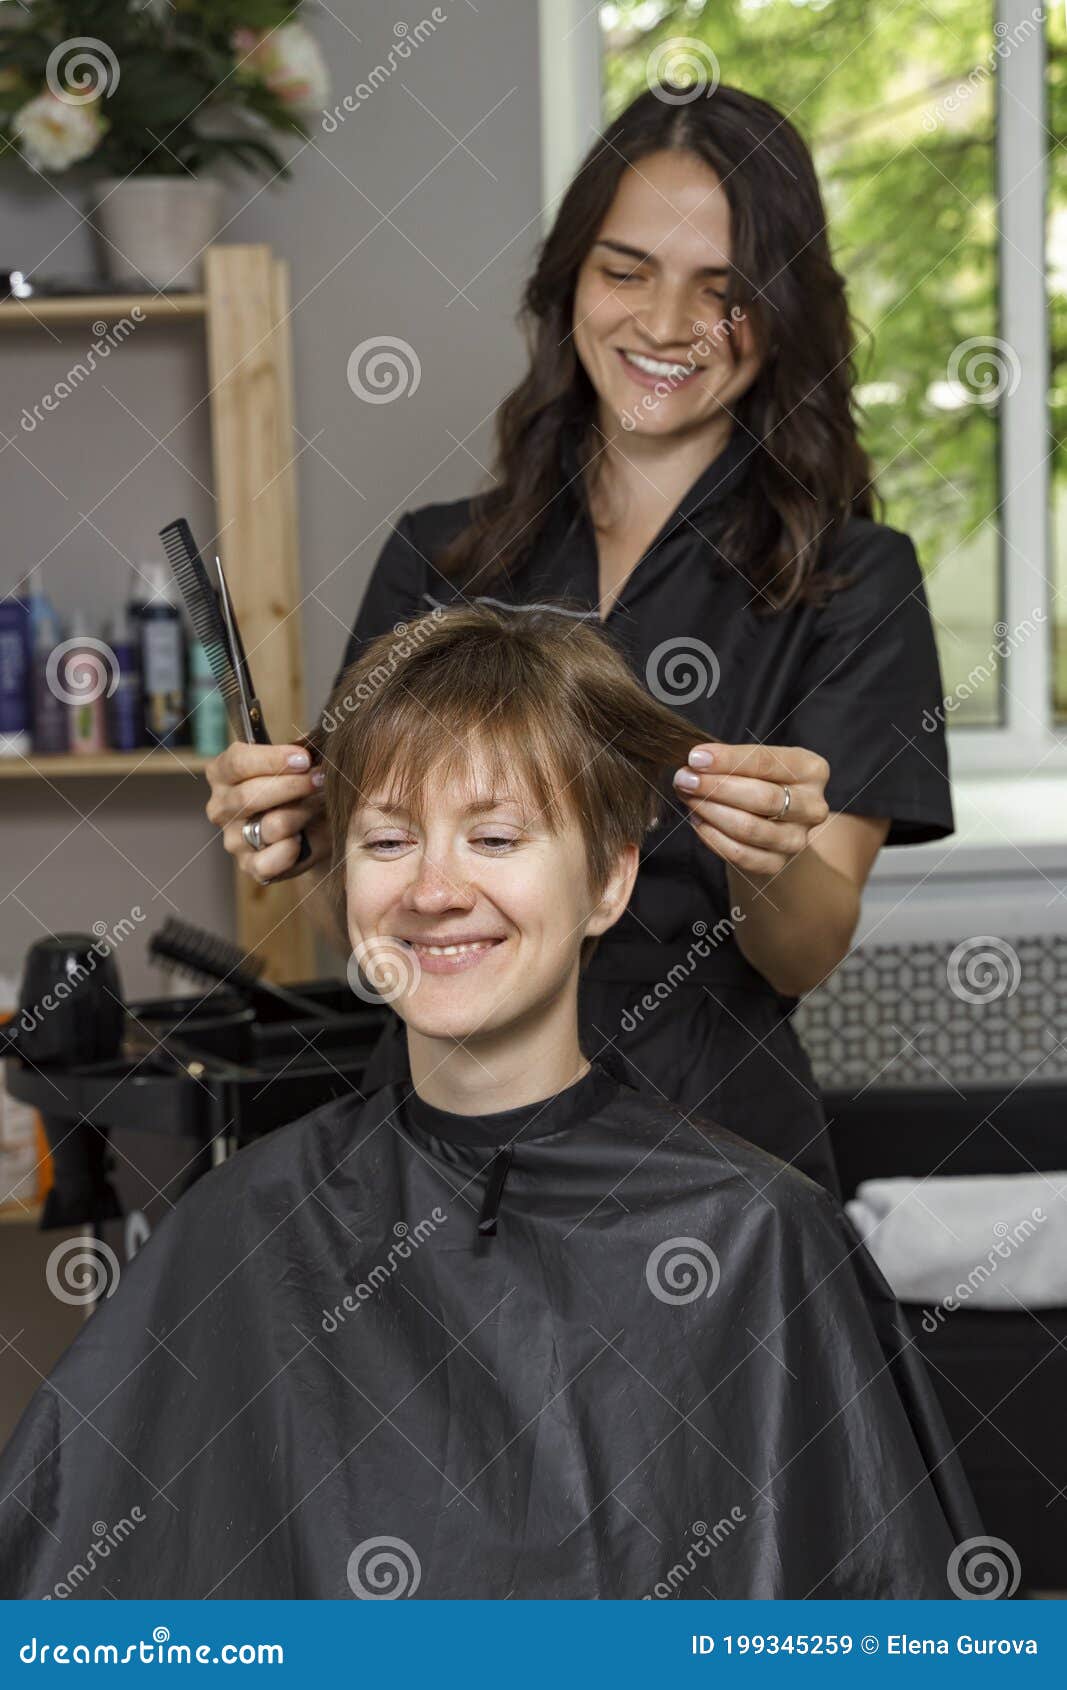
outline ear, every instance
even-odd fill
[[[585,929],[586,936],[601,935],[617,922],[627,906],[631,895],[639,864],[639,846],[635,843],[629,843],[621,852],[599,898]]]

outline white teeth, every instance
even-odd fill
[[[428,945],[415,943],[415,948],[431,955],[455,955],[486,948],[491,941],[474,942],[444,946]]]
[[[670,364],[640,355],[624,351],[624,357],[636,366],[646,372],[657,376],[682,378],[693,373],[692,369],[686,365]]]

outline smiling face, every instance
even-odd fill
[[[725,313],[724,300],[731,250],[730,205],[715,172],[694,154],[660,150],[623,172],[615,197],[578,274],[574,307],[575,350],[601,401],[601,428],[610,436],[618,423],[632,432],[657,435],[689,432],[721,419],[753,382],[760,364],[750,320],[741,314],[732,323]],[[727,343],[732,336],[743,353],[735,366]]]
[[[468,772],[427,783],[424,815],[391,809],[388,791],[375,792],[352,812],[345,853],[348,934],[356,958],[366,959],[370,975],[391,967],[399,990],[389,1000],[412,1032],[432,1040],[478,1042],[547,1025],[576,1028],[577,982],[582,941],[612,925],[625,906],[637,867],[638,847],[630,846],[602,893],[590,885],[584,836],[569,809],[561,811],[561,825],[554,832],[518,783],[514,792],[493,791],[484,760],[475,753]]]

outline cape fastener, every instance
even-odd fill
[[[498,1210],[504,1186],[512,1161],[512,1146],[506,1146],[497,1152],[491,1164],[484,1197],[478,1221],[478,1232],[481,1237],[496,1236]]]

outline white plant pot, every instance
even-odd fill
[[[98,237],[104,271],[110,280],[125,286],[198,289],[203,283],[203,251],[217,236],[224,220],[226,185],[218,179],[135,174],[127,178],[102,179],[95,184],[91,220]]]

